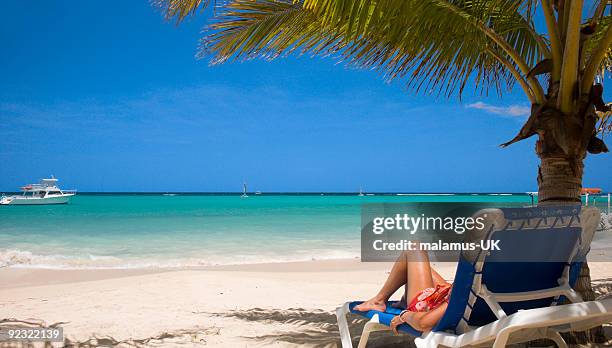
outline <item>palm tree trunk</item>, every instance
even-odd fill
[[[573,203],[580,202],[580,196],[582,185],[583,168],[584,168],[582,157],[569,157],[565,155],[558,155],[540,154],[541,164],[539,168],[538,179],[539,192],[538,197],[538,202],[542,204],[566,202]]]
[[[538,205],[544,205],[573,204],[581,202],[580,196],[581,192],[583,171],[584,167],[583,162],[586,152],[577,156],[570,156],[558,153],[552,154],[546,152],[543,145],[547,141],[541,136],[536,149],[541,161],[538,174],[538,184],[539,188]],[[598,343],[606,342],[602,326],[583,332],[573,332],[564,336],[566,340],[569,344],[575,344],[591,342]],[[574,288],[582,297],[585,301],[594,300],[596,295],[592,288],[591,283],[590,271],[587,263],[585,262],[582,267],[581,271]]]

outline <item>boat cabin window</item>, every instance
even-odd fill
[[[49,191],[48,194],[61,194],[61,192],[59,191]]]

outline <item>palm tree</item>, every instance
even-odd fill
[[[593,0],[589,5],[580,0],[234,0],[221,0],[213,5],[215,13],[212,23],[206,28],[199,55],[212,57],[213,63],[260,57],[271,59],[296,53],[331,56],[352,66],[378,70],[387,79],[403,79],[408,86],[449,96],[456,93],[460,96],[469,83],[482,92],[510,90],[517,82],[531,105],[531,115],[515,138],[501,145],[506,146],[534,135],[538,137],[535,150],[541,161],[537,174],[539,204],[580,202],[584,159],[587,153],[595,154],[608,151],[603,139],[604,134],[610,132],[610,106],[602,101],[603,87],[598,81],[604,70],[612,68],[612,7],[606,15],[611,0]],[[158,3],[169,20],[179,21],[207,7],[208,0],[162,0]],[[594,296],[590,287],[589,266],[585,266],[577,288],[588,300]],[[538,31],[534,21],[536,15],[544,16],[545,30]]]

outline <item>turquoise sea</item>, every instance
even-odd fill
[[[242,198],[238,195],[206,194],[185,194],[167,195],[159,194],[79,194],[66,205],[30,206],[0,206],[0,267],[97,268],[188,267],[224,264],[294,261],[359,257],[360,209],[362,203],[389,202],[513,202],[519,205],[529,205],[532,199],[525,194],[497,195],[482,194],[430,195],[419,194],[411,195],[384,194],[363,196],[330,194],[261,194]]]

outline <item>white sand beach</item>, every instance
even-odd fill
[[[357,260],[337,260],[290,263],[263,264],[175,270],[56,270],[5,268],[0,270],[0,325],[18,324],[22,321],[49,325],[61,323],[68,344],[92,346],[132,346],[136,345],[169,346],[243,347],[274,345],[278,347],[307,346],[336,346],[338,335],[333,309],[346,300],[365,298],[375,293],[384,280],[390,265],[386,263],[362,263]],[[612,273],[609,263],[593,263],[591,272],[595,284],[600,284],[600,292],[608,293]],[[389,333],[373,336],[372,347],[407,341],[405,337],[393,337]],[[455,265],[451,263],[433,264],[445,278],[452,280]],[[357,334],[364,321],[354,318],[352,326]]]
[[[357,260],[342,260],[215,267],[206,269],[152,271],[118,270],[70,270],[0,269],[0,299],[0,318],[30,321],[42,320],[48,325],[62,321],[68,341],[95,344],[125,341],[125,345],[141,342],[169,345],[181,343],[204,344],[208,347],[231,347],[264,345],[287,346],[335,346],[338,336],[333,309],[346,300],[367,297],[374,293],[384,280],[390,265],[385,263],[361,263]],[[454,264],[439,264],[439,268],[446,278],[454,274]]]

